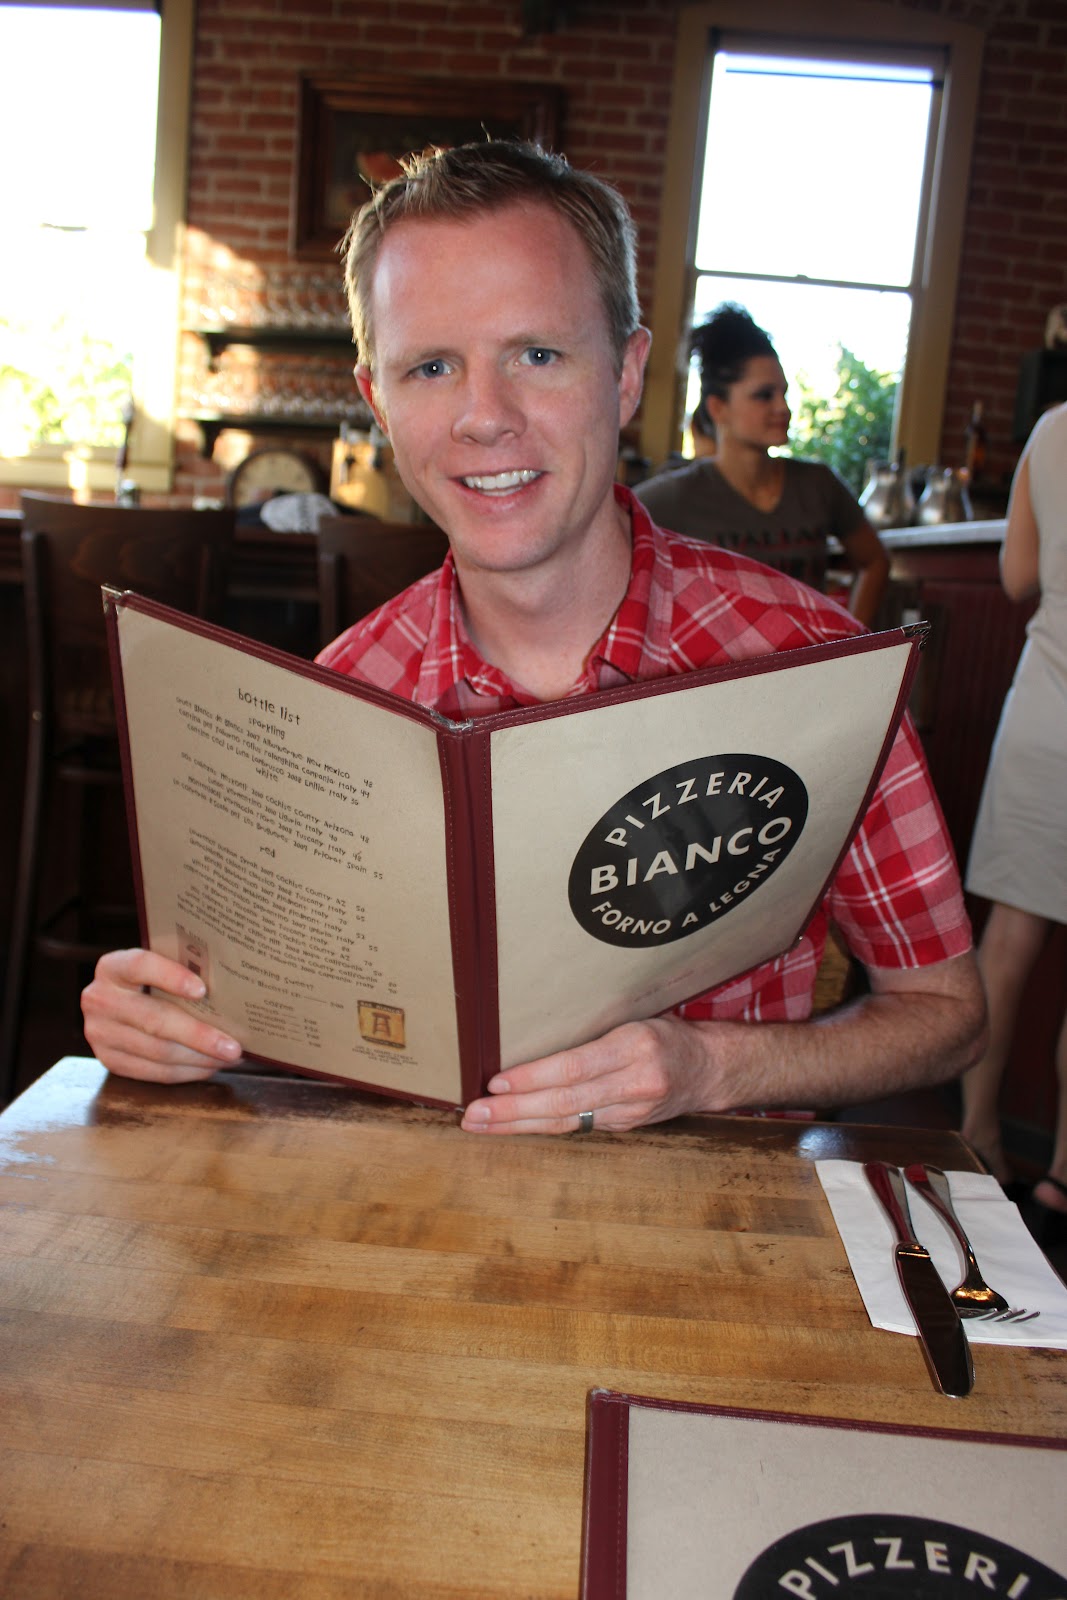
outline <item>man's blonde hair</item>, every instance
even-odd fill
[[[361,361],[373,371],[375,350],[370,298],[378,250],[389,227],[405,220],[469,219],[519,202],[548,204],[573,225],[586,246],[597,282],[619,371],[627,341],[641,321],[636,288],[636,229],[624,200],[614,188],[590,174],[573,169],[564,158],[526,142],[493,140],[444,150],[435,149],[405,159],[403,173],[380,187],[353,219],[343,244],[346,260],[345,279],[353,330]]]

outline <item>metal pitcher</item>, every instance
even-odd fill
[[[919,500],[916,513],[916,521],[922,525],[932,525],[963,522],[973,520],[973,510],[964,480],[956,469],[949,468],[931,473],[926,487]]]
[[[908,476],[899,463],[872,461],[867,463],[868,481],[860,496],[859,503],[869,523],[877,531],[910,525],[913,519],[915,505]]]

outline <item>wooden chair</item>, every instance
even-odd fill
[[[445,534],[434,524],[387,523],[366,516],[322,517],[317,529],[321,645],[325,646],[352,624],[441,564],[449,548]]]
[[[817,972],[813,1000],[813,1014],[821,1014],[834,1009],[852,999],[863,990],[862,968],[846,947],[834,924],[829,927],[824,953]]]
[[[23,810],[0,1050],[0,1092],[9,1099],[15,1086],[17,1055],[32,955],[90,964],[107,949],[137,940],[137,924],[125,845],[121,775],[101,591],[102,583],[130,590],[213,620],[220,617],[235,513],[84,505],[45,494],[22,495],[22,552],[28,650],[30,717]],[[109,892],[117,879],[120,894]]]

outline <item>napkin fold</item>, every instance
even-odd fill
[[[994,1177],[972,1172],[946,1172],[953,1203],[987,1282],[1007,1299],[1010,1305],[1038,1311],[1040,1316],[1020,1323],[963,1320],[969,1342],[1067,1349],[1067,1290]],[[898,1282],[893,1255],[896,1234],[865,1177],[861,1163],[826,1159],[815,1164],[870,1320],[875,1327],[915,1335],[915,1324]],[[953,1235],[923,1197],[907,1184],[909,1208],[917,1237],[927,1247],[936,1268],[950,1290],[960,1282],[965,1266]]]

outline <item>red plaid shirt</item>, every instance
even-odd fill
[[[782,956],[678,1008],[678,1014],[694,1019],[802,1020],[810,1014],[815,977],[825,944],[828,918],[838,925],[851,952],[868,967],[905,968],[938,963],[971,949],[971,934],[954,857],[913,726],[907,718],[892,749],[871,805],[827,896],[799,942]],[[661,531],[627,489],[615,493],[631,514],[633,534],[632,572],[627,594],[567,696],[841,638],[863,630],[846,611],[803,585],[742,555]],[[323,664],[459,719],[534,704],[536,699],[479,656],[464,629],[456,576],[450,555],[443,566],[352,627],[318,656]]]

